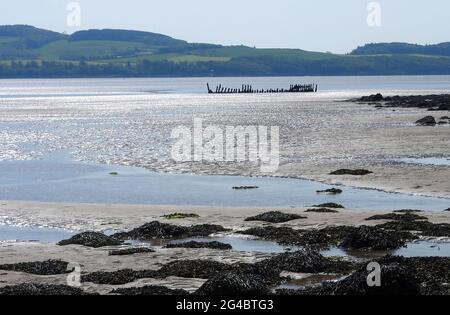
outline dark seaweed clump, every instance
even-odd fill
[[[268,240],[275,241],[281,244],[288,245],[297,245],[297,246],[325,248],[333,245],[346,248],[365,249],[395,249],[404,246],[406,242],[417,238],[409,232],[387,231],[378,227],[372,227],[364,226],[358,227],[338,226],[336,227],[329,227],[319,230],[296,230],[286,227],[281,228],[271,227],[262,227],[249,229],[239,233],[243,234],[256,236]]]
[[[19,272],[22,272],[30,274],[39,275],[56,275],[68,273],[72,271],[67,269],[69,263],[59,260],[50,260],[42,262],[28,262],[13,264],[0,265],[0,270]]]
[[[428,218],[423,216],[407,212],[409,213],[401,214],[397,213],[393,213],[381,215],[377,215],[367,218],[366,220],[370,221],[371,220],[382,220],[403,221],[409,221],[424,220],[428,220]]]
[[[154,253],[155,251],[152,249],[144,247],[139,247],[137,248],[133,248],[114,250],[109,252],[109,255],[112,256],[124,256],[138,254],[150,253]]]
[[[304,216],[299,215],[295,214],[288,214],[277,211],[270,211],[272,212],[268,212],[255,216],[246,218],[245,221],[259,221],[273,223],[282,223],[300,219],[306,219],[306,217]]]
[[[89,295],[89,294],[80,289],[64,285],[58,285],[36,284],[31,283],[29,284],[23,284],[12,286],[7,286],[0,289],[0,295],[11,296],[50,296],[73,295]]]
[[[337,282],[326,282],[319,286],[309,287],[302,290],[278,290],[277,294],[290,295],[385,295],[450,295],[450,274],[448,271],[450,267],[450,258],[433,257],[423,258],[409,258],[388,256],[377,262],[381,265],[381,277],[382,285],[379,287],[371,287],[367,285],[367,278],[371,271],[367,271],[367,266],[363,266],[347,278]]]
[[[58,245],[62,246],[71,245],[79,245],[96,248],[108,246],[117,246],[122,244],[122,242],[114,237],[111,237],[101,233],[95,232],[83,232],[85,233],[78,234],[74,236],[69,239],[59,242]]]
[[[339,213],[339,211],[337,210],[325,208],[312,208],[314,209],[309,209],[304,212],[315,213]]]
[[[315,205],[312,207],[319,208],[327,208],[340,209],[344,209],[345,207],[339,204],[333,203],[323,203],[325,204]]]
[[[157,221],[154,221],[132,230],[128,232],[118,233],[113,235],[114,238],[122,240],[130,240],[128,239],[141,240],[164,239],[189,237],[200,236],[209,236],[210,234],[227,231],[224,227],[217,225],[211,225],[207,224],[201,225],[195,225],[190,227],[178,226],[169,224],[161,223]]]
[[[110,294],[117,294],[129,296],[162,296],[162,295],[166,296],[171,295],[176,296],[189,295],[189,292],[180,289],[174,290],[161,286],[142,286],[144,287],[130,288],[121,288],[113,290]]]
[[[166,248],[184,248],[195,249],[204,248],[222,250],[231,250],[232,246],[228,244],[223,243],[214,241],[212,242],[203,242],[189,241],[191,242],[175,243],[174,243],[166,245]]]

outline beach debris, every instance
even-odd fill
[[[28,283],[12,286],[8,286],[0,288],[0,296],[58,296],[65,295],[63,296],[78,295],[93,295],[85,292],[81,289],[65,285],[53,285],[45,284]]]
[[[109,252],[109,256],[125,256],[137,254],[152,253],[156,252],[153,249],[145,247],[138,247],[136,248],[131,248],[115,250]]]
[[[209,249],[226,250],[231,250],[232,246],[231,245],[215,241],[209,242],[202,242],[191,241],[187,242],[177,243],[172,243],[165,246],[165,248],[183,248],[196,249],[205,248]]]
[[[117,176],[120,174],[117,172],[110,172],[109,175],[113,176]]]
[[[142,286],[144,287],[126,288],[121,288],[113,290],[110,294],[116,294],[128,296],[178,296],[180,295],[185,296],[190,294],[186,290],[177,289],[173,290],[163,286]]]
[[[416,124],[422,126],[435,126],[437,123],[434,117],[432,116],[427,116],[423,118],[416,121]]]
[[[339,211],[334,209],[322,208],[314,208],[312,209],[308,209],[304,212],[311,213],[339,213]]]
[[[353,170],[349,169],[340,169],[330,173],[329,175],[347,175],[358,176],[362,176],[372,174],[374,173],[370,171],[363,169],[357,169]]]
[[[167,220],[183,219],[190,218],[199,218],[200,216],[196,214],[190,213],[171,213],[173,214],[164,215],[161,217]]]
[[[217,296],[233,296],[237,295],[244,296],[248,295],[253,296],[267,295],[270,294],[270,290],[259,275],[236,272],[230,272],[220,273],[210,279],[199,288],[195,293],[195,295]]]
[[[282,223],[300,219],[307,219],[307,217],[295,214],[290,214],[284,213],[277,211],[271,211],[255,216],[246,218],[245,221],[259,221],[273,223]]]
[[[339,204],[335,203],[325,203],[323,204],[318,205],[314,205],[311,207],[320,208],[326,208],[341,209],[345,209],[345,207]]]
[[[331,189],[322,190],[318,190],[317,193],[320,194],[330,194],[335,195],[344,193],[343,192],[343,190],[335,188],[331,188]]]
[[[79,245],[96,248],[108,246],[117,246],[122,244],[123,242],[112,236],[108,236],[102,233],[94,232],[85,232],[76,235],[66,240],[61,241],[57,244],[61,246],[72,245]]]
[[[30,274],[39,275],[57,275],[69,273],[72,271],[68,269],[68,263],[61,260],[47,260],[49,261],[37,262],[27,262],[14,264],[10,264],[0,265],[0,270],[10,271],[17,272],[22,272]]]
[[[450,117],[448,116],[443,116],[439,119],[444,120],[450,120]]]
[[[158,221],[154,221],[127,232],[116,233],[112,237],[122,240],[146,240],[159,239],[182,238],[198,236],[208,236],[212,234],[227,231],[224,227],[217,225],[204,224],[202,225],[196,225],[189,227],[179,226],[162,223]]]
[[[259,187],[257,186],[236,186],[231,188],[234,190],[250,190],[259,189]]]

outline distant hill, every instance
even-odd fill
[[[288,76],[315,75],[398,75],[431,74],[450,74],[450,43],[425,46],[399,43],[385,44],[369,44],[358,48],[348,55],[314,52],[297,49],[260,49],[244,46],[226,46],[203,43],[189,43],[183,40],[156,33],[130,30],[115,30],[111,29],[79,31],[71,35],[62,34],[25,25],[0,26],[0,78],[53,77],[122,77],[131,76],[144,77],[167,76]]]
[[[450,42],[433,45],[422,45],[403,43],[375,43],[367,44],[352,51],[351,55],[371,55],[394,54],[410,54],[423,55],[446,56],[450,56]]]

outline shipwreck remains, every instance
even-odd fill
[[[208,82],[207,89],[209,94],[243,94],[266,93],[313,93],[318,91],[318,84],[298,84],[292,85],[287,89],[282,88],[272,89],[255,89],[250,85],[244,85],[240,88],[228,88],[221,85],[217,86],[213,91]]]

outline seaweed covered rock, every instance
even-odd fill
[[[218,262],[205,260],[189,260],[185,261],[174,261],[169,263],[165,265],[157,272],[157,277],[164,278],[172,276],[185,278],[189,278],[208,279],[215,276],[216,274],[224,272],[231,269],[231,265],[226,264]]]
[[[373,270],[364,265],[350,276],[340,281],[333,283],[327,282],[317,287],[311,287],[304,290],[277,292],[285,294],[312,295],[416,295],[446,295],[450,294],[450,272],[450,258],[442,257],[419,257],[409,258],[393,256],[387,256],[379,260],[381,271],[380,277],[381,283],[381,287],[370,287],[367,283],[367,279]]]
[[[85,233],[78,234],[74,236],[69,239],[59,242],[58,245],[62,246],[71,245],[79,245],[96,248],[108,246],[117,246],[122,244],[122,242],[114,237],[111,237],[101,233],[95,232],[83,232]]]
[[[120,270],[109,272],[105,272],[101,271],[83,275],[81,277],[81,282],[88,282],[96,284],[118,285],[122,285],[130,283],[140,279],[149,278],[157,278],[159,272],[152,270],[143,270],[137,271],[129,269]]]
[[[369,286],[367,281],[369,276],[369,271],[367,271],[366,267],[362,268],[348,277],[335,283],[329,282],[325,283],[321,286],[304,290],[301,294],[314,295],[384,295],[420,295],[420,287],[412,272],[408,269],[397,263],[396,263],[381,266],[381,286]]]
[[[415,239],[415,238],[411,233],[405,232],[387,231],[376,227],[362,226],[351,229],[340,244],[340,247],[354,249],[364,249],[383,250],[396,249],[405,246],[407,241]]]
[[[188,241],[190,242],[175,243],[169,244],[164,247],[169,248],[181,248],[198,249],[203,248],[221,250],[231,250],[232,246],[228,244],[223,243],[214,241],[212,242],[204,242]]]
[[[382,228],[387,230],[398,231],[414,231],[421,232],[422,236],[439,237],[450,237],[450,224],[445,223],[441,224],[435,224],[428,221],[407,221],[404,220],[400,221],[393,221],[385,223],[386,224],[377,225],[377,227]]]
[[[4,295],[5,296],[45,296],[78,295],[89,295],[89,294],[80,289],[64,285],[58,285],[36,284],[31,283],[27,284],[23,284],[12,286],[8,286],[0,288],[0,296]]]
[[[315,251],[311,251],[299,251],[280,254],[256,264],[259,265],[265,265],[274,270],[285,271],[299,273],[320,273],[324,272],[331,273],[336,273],[347,272],[356,269],[356,265],[350,262],[337,259],[327,258]]]
[[[156,252],[152,249],[144,247],[139,247],[137,248],[131,248],[115,250],[109,252],[109,256],[123,256],[139,254],[152,253]]]
[[[147,223],[143,225],[128,232],[117,233],[113,235],[115,238],[124,240],[126,239],[145,240],[149,240],[157,238],[162,239],[178,237],[182,237],[187,233],[188,229],[187,227],[177,226],[169,224],[162,223],[158,221],[152,221],[154,222]]]
[[[290,245],[294,245],[301,236],[301,230],[295,230],[291,228],[287,227],[278,227],[268,226],[264,227],[251,228],[247,230],[238,232],[241,234],[255,236],[267,240],[275,241],[281,244]]]
[[[113,237],[119,239],[124,240],[128,239],[145,240],[159,239],[180,238],[192,236],[207,236],[214,233],[223,232],[227,230],[221,226],[205,224],[201,225],[196,225],[189,227],[179,226],[168,224],[163,223],[156,221],[154,221],[132,230],[128,232],[118,233],[113,235]]]
[[[324,204],[315,205],[312,207],[319,208],[327,208],[340,209],[344,209],[345,207],[339,204],[335,203],[322,203]]]
[[[318,190],[317,193],[320,194],[329,194],[333,195],[342,194],[343,192],[343,190],[335,188],[331,188],[331,189],[322,190]]]
[[[110,294],[118,294],[128,296],[159,296],[163,295],[168,296],[190,295],[188,291],[178,289],[174,290],[161,286],[142,286],[144,287],[126,288],[121,288],[113,290]]]
[[[217,233],[226,232],[229,230],[219,225],[203,224],[201,225],[196,225],[189,227],[187,233],[186,237],[204,237]]]
[[[322,208],[311,208],[313,209],[308,209],[304,212],[311,213],[339,213],[339,211],[334,209]]]
[[[258,275],[229,271],[230,272],[221,273],[210,279],[201,287],[195,292],[195,295],[222,296],[251,296],[266,295],[270,293],[268,287],[264,284],[264,280]]]
[[[370,171],[363,169],[354,169],[356,170],[348,169],[340,169],[330,173],[330,175],[347,175],[358,176],[362,176],[372,174],[374,173]]]
[[[300,219],[306,219],[306,217],[295,214],[288,214],[277,211],[270,211],[272,212],[268,212],[255,216],[246,218],[245,221],[259,221],[273,223],[282,223]]]
[[[71,272],[71,270],[68,270],[68,263],[60,260],[47,260],[49,261],[37,262],[28,262],[13,264],[0,265],[0,270],[19,272],[22,272],[37,275],[56,275],[63,274]]]
[[[384,100],[384,98],[382,94],[381,93],[371,95],[362,97],[357,101],[370,103],[375,102],[380,102]]]
[[[427,116],[423,118],[416,121],[416,124],[420,126],[435,126],[437,123],[434,117],[432,116]]]
[[[428,218],[423,216],[418,215],[414,213],[407,213],[403,214],[395,213],[389,213],[391,214],[378,215],[372,216],[366,219],[367,221],[376,220],[382,220],[403,221],[411,221],[424,220],[428,220]]]

